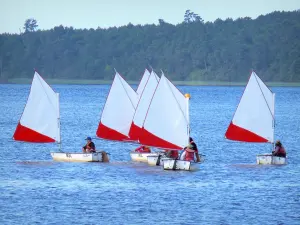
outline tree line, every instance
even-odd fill
[[[151,65],[157,72],[161,69],[173,80],[196,81],[246,81],[252,68],[265,81],[292,82],[300,82],[300,11],[286,12],[275,12],[253,19],[245,17],[234,20],[229,18],[225,20],[218,19],[213,22],[204,22],[199,15],[187,10],[182,23],[175,25],[166,22],[160,18],[159,24],[135,25],[129,24],[125,26],[118,27],[90,29],[75,29],[71,27],[58,26],[48,30],[37,30],[38,25],[36,20],[31,19],[26,20],[24,26],[25,31],[19,34],[0,34],[0,70],[2,82],[12,78],[32,78],[34,67],[46,78],[69,79],[94,79],[111,80],[114,74],[114,67],[129,80],[139,80],[145,68]]]

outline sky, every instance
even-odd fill
[[[95,28],[99,27],[103,28],[126,25],[129,23],[136,24],[158,24],[158,19],[162,19],[169,23],[177,24],[182,22],[185,11],[188,9],[199,15],[206,21],[214,21],[219,18],[222,19],[231,18],[236,19],[240,17],[250,17],[254,19],[260,15],[264,15],[274,11],[291,11],[300,9],[300,0],[83,0],[0,0],[0,33],[20,33],[19,29],[23,29],[24,22],[28,18],[34,18],[36,19],[40,29],[49,29],[60,25],[77,28]]]

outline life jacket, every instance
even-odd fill
[[[282,157],[286,157],[286,152],[284,148],[284,147],[281,146],[278,151],[277,154],[277,155]]]
[[[141,146],[137,148],[136,147],[135,152],[143,152],[143,146]]]
[[[185,159],[183,160],[190,161],[194,161],[194,155],[195,153],[194,152],[186,151],[185,152]]]
[[[136,152],[145,153],[150,153],[151,152],[150,148],[143,146],[141,146],[136,149],[135,150]]]
[[[147,153],[151,153],[151,151],[149,147],[144,147],[143,150],[143,152]]]

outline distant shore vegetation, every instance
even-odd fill
[[[275,12],[253,19],[245,17],[234,20],[230,19],[223,20],[219,19],[213,22],[204,22],[200,16],[187,9],[182,23],[174,25],[160,19],[158,25],[135,25],[130,24],[120,27],[89,29],[75,29],[71,27],[57,26],[50,30],[38,30],[38,21],[32,18],[25,21],[24,30],[19,34],[0,34],[0,83],[30,83],[35,68],[49,83],[76,84],[109,84],[113,78],[115,67],[130,83],[136,83],[140,80],[145,68],[150,69],[150,65],[159,75],[162,69],[166,76],[177,84],[188,85],[241,85],[246,83],[252,69],[266,82],[278,86],[299,86],[300,80],[300,11],[286,12]]]

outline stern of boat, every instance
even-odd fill
[[[192,162],[184,160],[178,160],[170,159],[166,159],[165,161],[164,159],[163,166],[164,170],[180,170],[191,171],[195,171],[200,169],[200,163]]]
[[[260,154],[256,156],[256,160],[257,164],[264,165],[283,165],[287,163],[287,159],[283,157],[274,156],[271,154]]]

